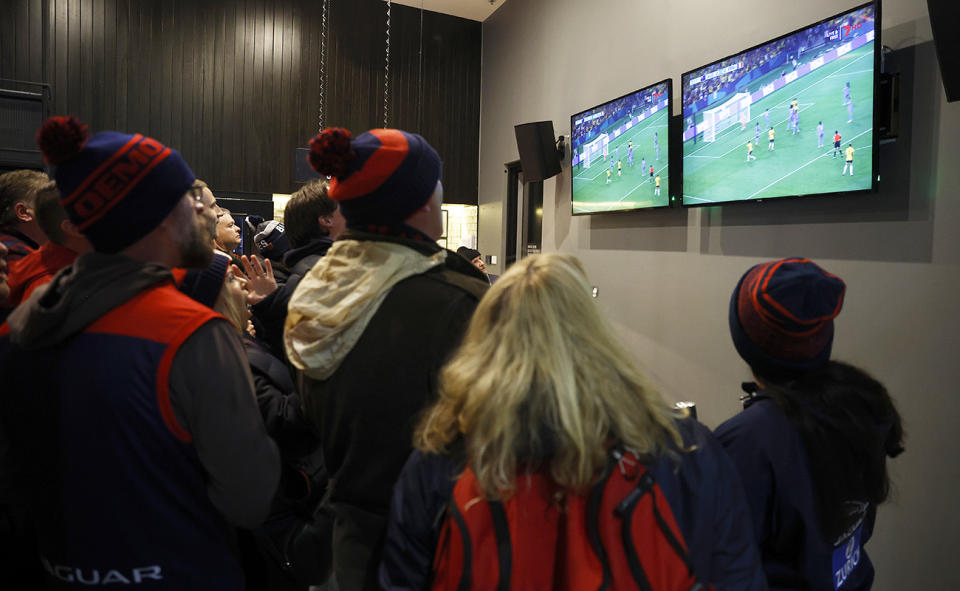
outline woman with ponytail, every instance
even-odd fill
[[[830,359],[834,330],[833,320],[842,308],[846,284],[807,259],[793,258],[756,265],[741,278],[731,297],[729,321],[733,340],[739,354],[750,366],[756,381],[744,384],[746,410],[719,426],[715,432],[741,473],[751,510],[755,537],[760,548],[770,589],[859,591],[872,588],[874,569],[863,547],[872,534],[877,506],[887,499],[890,487],[885,458],[898,456],[904,449],[901,419],[884,385],[856,367]]]

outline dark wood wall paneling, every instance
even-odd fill
[[[293,152],[317,132],[320,80],[322,1],[279,0],[0,0],[0,77],[51,83],[54,97],[51,114],[76,114],[94,129],[147,133],[180,151],[197,174],[217,190],[263,193],[295,191]],[[393,4],[391,41],[389,126],[420,133],[436,148],[444,162],[445,201],[477,204],[481,43],[481,23]],[[383,124],[386,5],[380,0],[330,0],[325,125],[345,126],[357,133]]]

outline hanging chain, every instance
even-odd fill
[[[322,11],[321,36],[320,84],[318,118],[318,133],[322,132],[324,128],[326,111],[326,89],[327,83],[326,72],[328,32],[328,16],[329,0],[323,0]]]
[[[384,128],[388,128],[389,110],[390,106],[389,101],[389,77],[391,29],[391,0],[386,0],[387,11],[386,20],[386,42],[385,65],[384,98]]]
[[[423,4],[423,0],[421,0],[420,13],[419,47],[418,58],[418,90],[417,95],[418,99],[417,108],[417,133],[422,134],[422,117],[424,96],[423,79],[423,15],[424,11]]]

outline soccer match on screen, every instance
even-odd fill
[[[682,76],[683,126],[683,202],[690,205],[871,189],[873,170],[873,130],[875,7],[869,5]]]
[[[575,115],[571,119],[572,197],[573,215],[666,206],[669,202],[668,133],[670,80],[660,83]]]

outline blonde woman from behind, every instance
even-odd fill
[[[664,561],[677,564],[693,584],[712,584],[718,589],[766,589],[741,488],[734,469],[706,428],[691,419],[679,419],[642,375],[597,306],[581,262],[570,255],[551,254],[526,258],[509,269],[480,301],[460,348],[440,373],[440,398],[423,416],[415,433],[415,448],[395,487],[380,578],[385,589],[491,588],[501,586],[500,577],[509,577],[510,587],[555,588],[599,587],[601,582],[635,585],[645,569],[652,584],[661,573],[653,572],[621,534],[624,520],[637,547],[659,547]],[[644,526],[662,520],[667,529]]]

